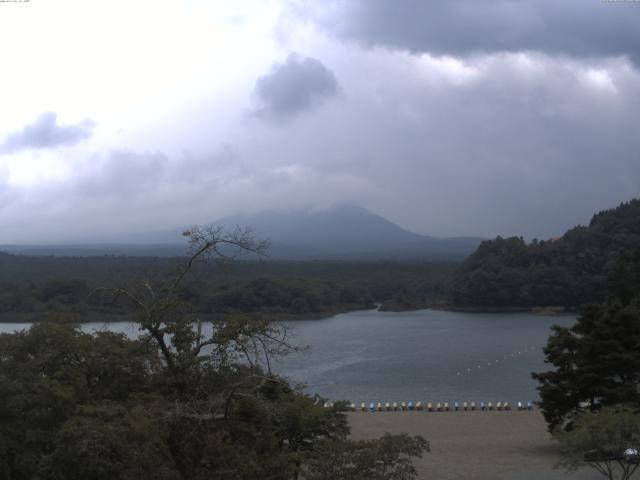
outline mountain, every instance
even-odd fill
[[[265,211],[255,214],[234,215],[212,222],[231,230],[237,226],[253,228],[255,239],[267,239],[270,245],[268,257],[275,259],[309,260],[313,259],[332,260],[399,260],[420,258],[425,259],[461,259],[470,254],[479,244],[482,239],[473,237],[436,238],[411,232],[370,211],[356,206],[341,205],[319,210]],[[118,237],[105,242],[89,244],[60,246],[4,247],[9,252],[27,254],[79,255],[104,254],[132,254],[165,255],[183,252],[184,239],[182,232],[185,228],[174,230]]]
[[[481,238],[448,238],[442,239],[421,235],[404,229],[381,216],[359,207],[347,205],[342,205],[320,210],[268,211],[250,215],[236,215],[220,219],[217,223],[228,228],[248,226],[253,227],[255,237],[259,239],[268,239],[270,244],[268,255],[273,258],[306,259],[363,259],[462,258],[471,253],[480,242]]]
[[[380,216],[362,208],[342,205],[322,210],[275,211],[263,212],[252,215],[238,215],[224,218],[216,222],[227,227],[240,226],[251,226],[257,238],[268,238],[271,245],[270,254],[274,256],[317,256],[353,255],[360,256],[381,253],[403,256],[408,253],[418,253],[421,248],[428,249],[424,253],[446,253],[449,249],[453,253],[461,253],[457,244],[448,249],[439,239],[420,235],[404,229]]]

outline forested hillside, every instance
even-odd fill
[[[607,293],[608,281],[617,278],[617,273],[624,268],[624,257],[640,246],[640,200],[636,199],[612,209],[603,211],[594,215],[588,226],[578,226],[568,231],[560,238],[543,241],[534,240],[527,244],[522,238],[503,238],[482,242],[478,249],[461,266],[454,279],[452,290],[452,304],[458,307],[516,307],[559,306],[574,308],[587,303],[602,301]]]
[[[386,309],[406,309],[444,303],[449,295],[451,273],[456,265],[451,263],[341,262],[282,262],[238,261],[196,266],[179,291],[179,296],[201,315],[228,313],[257,313],[270,318],[283,319],[316,317],[354,309],[372,308],[375,302],[383,303]],[[151,279],[169,275],[181,259],[163,258],[108,256],[90,257],[33,257],[0,253],[0,321],[27,321],[46,318],[65,318],[80,321],[99,320],[105,316],[124,315],[127,311],[123,303],[101,289],[125,286],[143,277]]]

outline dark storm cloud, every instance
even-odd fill
[[[87,120],[75,125],[61,125],[57,124],[57,115],[53,112],[45,112],[38,117],[33,123],[25,125],[21,130],[9,134],[0,145],[0,154],[14,152],[29,149],[44,149],[64,145],[70,145],[75,144],[90,137],[94,126],[94,122]]]
[[[625,55],[640,64],[640,3],[591,0],[462,0],[452,1],[430,0],[331,0],[314,9],[305,3],[292,3],[291,11],[295,17],[309,20],[321,29],[344,39],[352,39],[367,45],[377,45],[415,52],[461,56],[478,53],[537,51],[552,55],[566,55],[583,58]]]
[[[307,122],[297,122],[286,129],[270,129],[271,142],[261,141],[250,155],[268,154],[273,158],[293,157],[321,171],[340,173],[365,180],[373,188],[361,204],[411,229],[437,236],[462,235],[521,235],[544,238],[558,235],[577,223],[586,223],[594,212],[640,194],[640,137],[635,133],[640,95],[640,73],[621,59],[581,60],[536,54],[498,54],[461,60],[424,55],[414,56],[386,50],[373,52],[352,48],[350,62],[337,63],[344,100],[338,109],[324,109]]]
[[[338,95],[339,87],[335,75],[317,59],[294,54],[290,54],[284,63],[274,65],[270,73],[258,78],[253,94],[258,104],[253,113],[264,118],[279,120],[285,120],[310,109],[327,99]]]

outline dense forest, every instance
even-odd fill
[[[376,439],[350,440],[345,401],[326,408],[324,399],[306,394],[270,371],[270,359],[298,348],[287,341],[286,330],[267,321],[232,315],[213,322],[211,334],[203,335],[201,319],[191,314],[189,302],[182,299],[181,288],[197,260],[204,260],[220,244],[235,242],[242,248],[253,249],[250,239],[193,233],[191,255],[163,280],[143,278],[112,291],[120,294],[123,308],[138,322],[142,333],[136,340],[114,332],[83,333],[77,325],[42,322],[16,334],[0,334],[0,454],[0,480],[69,480],[154,479],[177,480],[219,479],[324,480],[413,480],[418,474],[411,460],[429,451],[429,444],[422,436],[386,435]]]
[[[482,242],[478,249],[460,267],[453,282],[451,300],[454,307],[487,307],[496,308],[519,307],[523,308],[557,306],[574,309],[591,302],[600,302],[607,296],[609,286],[624,266],[624,257],[640,245],[640,200],[635,199],[612,209],[603,211],[594,215],[588,226],[578,226],[569,230],[560,238],[543,241],[534,239],[528,244],[521,238],[503,238]]]
[[[521,237],[503,238],[482,242],[476,251],[461,264],[449,262],[371,262],[243,260],[231,262],[224,260],[194,267],[193,274],[181,285],[180,297],[202,315],[233,313],[259,314],[271,319],[312,318],[349,310],[371,308],[378,302],[383,310],[403,310],[433,307],[460,309],[526,309],[555,306],[576,310],[582,305],[603,300],[625,265],[625,256],[640,244],[640,199],[594,215],[589,225],[572,228],[560,238],[527,242]],[[74,257],[30,256],[0,253],[0,322],[63,317],[81,321],[124,315],[126,311],[121,301],[105,294],[105,289],[125,286],[142,276],[152,278],[170,274],[183,258],[114,256]]]
[[[401,262],[334,262],[220,261],[209,264],[196,265],[177,293],[199,314],[252,313],[274,319],[311,318],[349,310],[373,308],[375,303],[383,303],[383,309],[398,310],[444,304],[449,296],[451,274],[457,264],[432,262],[405,263]],[[141,276],[152,279],[169,274],[180,264],[181,258],[124,257],[120,256],[77,257],[37,257],[0,253],[0,320],[7,321],[66,318],[75,321],[101,320],[109,317],[126,315],[127,309],[121,300],[108,293],[108,289],[126,286]]]

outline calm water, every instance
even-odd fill
[[[530,377],[531,372],[547,368],[543,361],[542,347],[546,342],[551,324],[570,325],[575,321],[575,317],[546,317],[527,314],[475,314],[425,310],[402,313],[370,311],[352,312],[321,320],[286,322],[295,344],[310,346],[308,352],[292,354],[276,362],[273,369],[297,383],[306,383],[309,393],[318,393],[333,400],[348,399],[356,402],[429,401],[502,401],[517,402],[537,399],[536,384]],[[129,323],[111,323],[107,328],[137,336],[137,326]],[[6,332],[24,328],[25,324],[0,324],[0,331]],[[106,328],[101,322],[82,325],[85,331]]]

